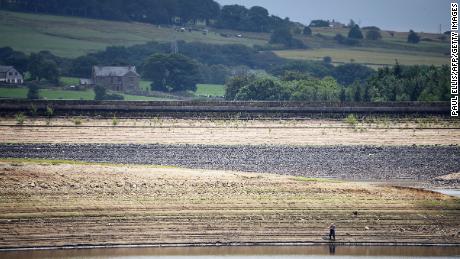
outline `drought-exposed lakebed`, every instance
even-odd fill
[[[281,174],[309,177],[334,178],[353,180],[412,180],[431,181],[442,176],[460,172],[460,146],[425,146],[421,147],[413,146],[388,147],[358,146],[328,146],[306,147],[278,146],[219,146],[197,145],[146,145],[128,144],[124,145],[112,144],[0,144],[0,153],[2,157],[19,158],[33,158],[128,164],[140,164],[161,165],[200,169],[208,169]],[[444,179],[440,178],[438,182],[456,184],[458,179]]]
[[[330,244],[326,237],[330,222],[337,224],[337,244],[426,244],[459,244],[460,206],[459,199],[433,192],[417,189],[362,182],[353,182],[282,175],[213,170],[173,168],[159,166],[99,164],[41,160],[1,159],[0,164],[1,187],[0,192],[0,248],[17,248],[99,246],[159,245],[168,246],[224,245],[303,244]]]
[[[278,242],[282,244],[329,243],[324,237],[331,222],[337,223],[342,244],[373,242],[388,244],[459,244],[459,199],[414,187],[433,188],[458,188],[460,167],[460,151],[457,124],[450,121],[437,124],[399,122],[350,125],[339,121],[314,120],[296,121],[261,121],[131,120],[106,119],[98,120],[79,118],[70,119],[53,118],[48,126],[45,119],[26,121],[23,126],[7,120],[0,122],[0,156],[1,198],[0,227],[3,231],[0,247],[56,247],[82,245],[92,245],[173,244],[195,245],[258,244]]]

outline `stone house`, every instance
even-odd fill
[[[94,66],[92,73],[92,79],[91,83],[95,85],[99,85],[111,90],[123,92],[133,90],[138,90],[139,88],[140,75],[136,71],[135,66],[120,67],[110,66]]]
[[[24,81],[23,76],[12,66],[0,66],[0,83],[15,84],[22,84]]]

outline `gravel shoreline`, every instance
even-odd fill
[[[7,158],[35,158],[72,160],[92,162],[104,162],[128,164],[148,164],[176,166],[199,169],[207,169],[274,173],[310,177],[327,177],[357,180],[391,180],[406,179],[428,181],[440,176],[452,173],[460,172],[460,146],[394,147],[350,146],[322,147],[257,146],[216,146],[194,145],[136,145],[90,144],[0,144],[0,157]]]

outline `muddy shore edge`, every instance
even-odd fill
[[[138,244],[134,243],[132,244],[80,244],[60,246],[27,247],[5,248],[0,247],[0,252],[21,251],[59,250],[78,249],[91,249],[114,248],[193,248],[216,247],[296,247],[309,246],[307,247],[316,246],[357,246],[361,247],[365,246],[388,247],[454,247],[460,248],[460,243],[418,243],[396,242],[342,242],[338,241],[332,242],[307,242],[303,241],[301,242],[231,242],[227,243],[223,242],[211,243],[170,243]]]

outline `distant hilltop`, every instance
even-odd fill
[[[295,26],[296,24],[292,22],[287,18],[285,19],[269,14],[268,10],[259,6],[255,6],[248,9],[246,7],[238,5],[230,5],[220,6],[220,4],[212,0],[174,0],[162,1],[132,0],[128,1],[116,0],[107,1],[97,0],[64,1],[46,0],[37,1],[35,0],[24,0],[18,1],[0,0],[0,9],[14,11],[51,14],[67,16],[74,16],[108,20],[127,21],[133,21],[156,24],[208,26],[224,29],[231,29],[243,31],[264,32],[269,32],[281,26]]]

